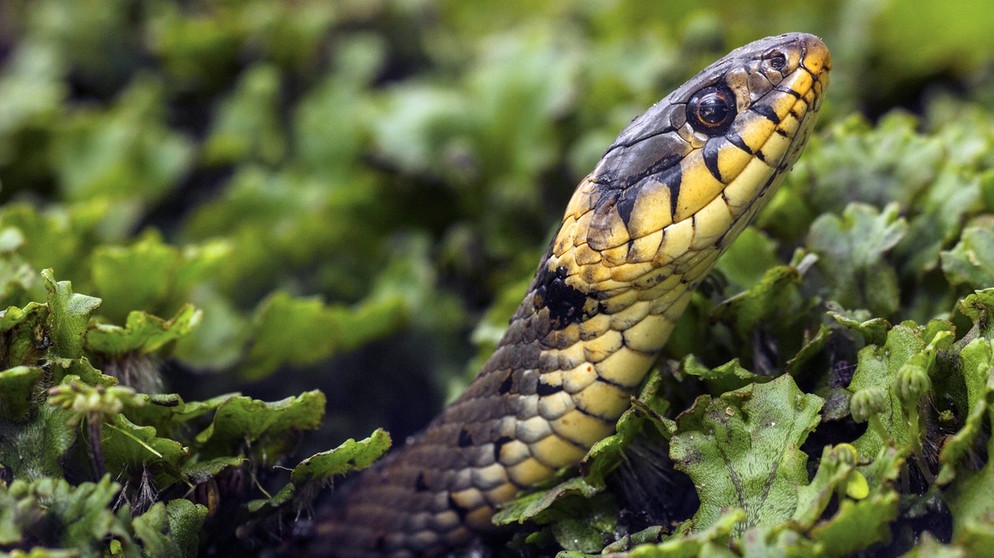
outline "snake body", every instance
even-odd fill
[[[788,34],[755,41],[719,59],[630,123],[574,192],[559,228],[500,344],[468,389],[420,433],[366,472],[318,525],[309,551],[315,555],[364,556],[427,556],[444,554],[494,530],[491,519],[496,508],[521,492],[551,478],[559,469],[576,465],[594,443],[610,435],[699,284],[728,245],[762,207],[801,152],[811,132],[828,80],[831,58],[820,38],[805,34]]]

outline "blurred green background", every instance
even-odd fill
[[[911,111],[927,126],[935,97],[994,108],[994,3],[977,0],[934,2],[870,0],[792,2],[507,0],[493,3],[405,0],[312,1],[3,0],[0,10],[0,231],[13,226],[24,235],[17,249],[27,270],[51,267],[78,292],[103,297],[102,319],[120,325],[135,308],[169,318],[188,300],[205,311],[203,325],[161,361],[164,387],[191,400],[237,390],[269,401],[319,387],[329,396],[328,426],[308,442],[319,450],[383,424],[400,437],[422,424],[473,373],[521,294],[573,188],[628,121],[711,61],[749,40],[792,30],[822,35],[833,54],[832,86],[821,117],[822,126],[858,112],[873,120],[894,109]],[[3,308],[45,296],[38,277],[27,272],[0,287]]]

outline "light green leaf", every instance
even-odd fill
[[[218,406],[210,425],[195,437],[205,458],[242,453],[249,449],[261,459],[280,456],[294,445],[295,433],[319,427],[324,414],[325,397],[320,391],[310,391],[297,396],[269,403],[242,396],[230,397]]]
[[[951,324],[936,320],[925,326],[918,326],[910,322],[899,324],[889,330],[886,343],[882,346],[870,345],[859,351],[857,369],[848,388],[852,395],[851,405],[854,418],[858,421],[868,421],[869,426],[866,432],[852,443],[861,455],[875,455],[885,447],[893,446],[920,453],[924,428],[923,420],[919,413],[917,398],[902,397],[912,386],[911,381],[921,377],[927,382],[932,371],[937,351],[951,342]]]
[[[493,520],[496,525],[505,525],[530,521],[536,521],[546,523],[569,516],[568,510],[564,513],[561,506],[557,508],[552,505],[562,498],[577,496],[584,499],[589,499],[603,490],[589,484],[581,477],[575,477],[566,480],[551,489],[539,492],[517,499],[497,512]]]
[[[256,500],[248,504],[249,510],[255,512],[267,507],[278,507],[296,498],[313,499],[325,485],[332,482],[334,478],[367,468],[386,453],[392,443],[388,432],[378,428],[368,438],[358,441],[350,438],[334,449],[316,454],[301,461],[291,472],[291,482],[268,500]],[[310,501],[306,500],[302,505],[310,505]]]
[[[31,534],[33,546],[54,549],[69,548],[74,549],[80,557],[95,558],[103,555],[105,540],[115,539],[122,550],[130,555],[137,555],[139,549],[134,543],[127,524],[111,510],[111,504],[117,496],[120,486],[104,476],[98,483],[84,482],[74,486],[61,479],[45,478],[32,482],[16,479],[9,487],[8,493],[16,499],[15,521],[22,532]],[[0,500],[5,491],[0,487]]]
[[[92,280],[97,290],[108,303],[104,305],[103,312],[114,320],[122,319],[132,310],[153,310],[161,303],[174,287],[174,274],[181,257],[178,248],[163,244],[157,234],[149,233],[131,246],[101,246],[95,249],[92,258]]]
[[[756,284],[761,280],[768,270],[775,267],[782,262],[776,253],[777,242],[754,227],[748,227],[741,233],[715,265],[715,269],[727,278],[732,284],[744,289]]]
[[[678,417],[676,433],[671,441],[670,454],[677,468],[693,478],[702,504],[694,518],[695,531],[705,529],[716,521],[724,508],[737,507],[746,510],[748,519],[743,527],[771,524],[791,517],[797,505],[796,487],[807,482],[806,455],[798,449],[818,423],[822,399],[800,391],[788,375],[764,384],[753,384],[713,399],[708,396],[699,397],[693,407]]]
[[[206,164],[217,165],[255,161],[271,165],[277,164],[285,155],[287,146],[283,133],[279,111],[280,89],[280,72],[275,66],[259,64],[244,72],[235,90],[219,108],[217,116],[213,123],[211,131],[202,148]]]
[[[48,301],[50,312],[47,322],[52,338],[54,355],[65,358],[78,358],[82,355],[85,335],[87,330],[91,313],[101,304],[101,299],[84,295],[73,293],[71,283],[66,281],[56,282],[52,270],[46,270],[41,272],[49,292]]]
[[[161,79],[132,79],[129,87],[121,92],[113,106],[104,110],[77,110],[68,114],[53,149],[53,161],[63,195],[69,199],[82,200],[108,196],[118,201],[120,209],[139,201],[159,201],[189,169],[193,159],[194,151],[189,139],[181,133],[166,126],[162,106],[163,85]]]
[[[0,420],[8,420],[15,423],[27,418],[28,413],[32,410],[36,386],[44,374],[42,368],[27,366],[17,366],[0,372]]]
[[[77,440],[78,430],[68,426],[72,414],[60,408],[47,405],[35,406],[32,420],[19,424],[0,418],[0,438],[3,442],[0,446],[0,464],[9,469],[14,478],[29,480],[40,479],[46,477],[60,478],[64,475],[63,458]]]
[[[945,440],[939,456],[942,467],[937,483],[941,485],[947,484],[955,477],[957,469],[970,466],[977,456],[977,444],[983,435],[985,423],[989,421],[988,416],[994,381],[991,376],[994,372],[994,349],[988,339],[976,338],[961,349],[960,354],[966,392],[966,400],[961,402],[969,411],[961,428]]]
[[[800,271],[793,266],[779,265],[768,269],[757,284],[748,290],[722,303],[715,311],[716,318],[732,323],[739,336],[746,336],[762,324],[767,323],[774,325],[790,323],[790,317],[798,315],[791,304],[796,302],[797,286],[802,278]]]
[[[717,391],[729,391],[743,387],[752,382],[763,382],[768,379],[756,374],[743,367],[737,359],[714,368],[707,368],[692,354],[685,357],[681,363],[681,368],[687,375],[698,377],[715,385]]]
[[[733,508],[722,511],[708,527],[689,534],[679,533],[683,536],[673,536],[669,540],[655,545],[649,544],[637,546],[628,554],[629,558],[674,558],[711,557],[733,556],[728,546],[734,532],[742,531],[742,524],[748,520],[748,514],[740,508]]]
[[[132,352],[143,354],[151,353],[159,349],[164,345],[187,335],[198,326],[202,317],[202,312],[187,303],[168,321],[143,312],[135,311],[129,313],[125,327],[106,324],[98,324],[87,332],[86,343],[89,349],[111,357],[119,357]]]
[[[994,490],[994,461],[989,457],[994,451],[994,438],[988,436],[986,450],[988,456],[982,467],[978,468],[960,466],[954,482],[943,492],[943,498],[948,504],[953,515],[954,538],[972,539],[976,542],[994,540],[994,530],[991,519],[994,515],[994,500],[988,497]],[[985,413],[989,426],[994,423],[994,371],[989,362],[986,368],[986,381],[982,400],[976,403],[977,408],[976,414]],[[957,457],[971,448],[950,449],[950,453],[943,456],[949,459]],[[982,427],[967,422],[965,429]],[[956,440],[960,445],[971,440]],[[986,353],[990,350],[988,345]]]
[[[885,255],[900,241],[907,229],[907,222],[899,216],[899,207],[895,204],[888,204],[881,212],[870,206],[859,204],[850,204],[841,217],[830,214],[823,215],[812,223],[808,239],[808,249],[819,256],[817,265],[825,276],[831,288],[828,298],[849,309],[865,308],[879,316],[889,316],[898,309],[899,293],[896,273],[892,265],[886,263]]]
[[[942,268],[951,285],[965,284],[976,289],[988,288],[994,286],[994,230],[988,227],[969,227],[964,230],[959,241],[953,249],[941,253]]]
[[[321,481],[367,468],[386,453],[391,445],[391,439],[388,433],[381,429],[377,429],[368,438],[358,441],[348,439],[336,448],[327,452],[318,453],[302,461],[294,468],[291,474],[292,481],[298,485],[311,482]]]
[[[901,473],[905,463],[902,453],[891,448],[883,448],[869,465],[858,467],[858,471],[865,477],[871,489],[869,495],[864,499],[840,498],[838,511],[828,520],[820,522],[811,529],[810,536],[824,550],[825,556],[847,556],[856,551],[890,539],[890,522],[898,516],[900,495],[893,486]]]
[[[136,540],[141,544],[145,556],[180,558],[196,555],[199,547],[199,534],[206,519],[208,511],[206,507],[181,498],[172,500],[166,504],[158,502],[142,515],[135,517],[132,523]]]
[[[241,372],[246,378],[257,379],[265,376],[283,364],[302,365],[324,359],[338,351],[346,350],[389,333],[399,326],[405,316],[406,305],[397,297],[368,301],[354,308],[337,305],[330,306],[315,298],[293,298],[285,293],[277,292],[269,298],[257,309],[253,325],[253,336],[245,355]]]
[[[155,485],[158,490],[164,490],[173,484],[182,480],[180,473],[180,465],[190,454],[189,450],[176,440],[157,436],[157,431],[153,427],[136,425],[122,415],[115,415],[112,422],[104,422],[101,431],[101,443],[105,460],[109,471],[113,474],[122,476],[130,472],[148,469],[155,476]]]

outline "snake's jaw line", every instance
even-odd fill
[[[469,388],[422,432],[358,478],[317,523],[310,555],[367,556],[425,556],[442,554],[495,530],[490,521],[495,509],[521,492],[550,479],[561,468],[575,465],[598,440],[610,435],[699,284],[728,245],[762,207],[799,156],[811,132],[828,83],[831,58],[823,42],[812,35],[796,33],[762,39],[735,50],[708,67],[637,118],[622,131],[591,174],[581,182],[568,205],[561,226],[497,349]]]

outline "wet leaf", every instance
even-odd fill
[[[206,456],[211,457],[242,453],[243,449],[250,448],[260,457],[281,455],[292,447],[295,433],[306,430],[311,430],[319,426],[324,415],[325,397],[320,391],[310,391],[300,395],[269,403],[242,396],[230,397],[217,407],[211,424],[194,438]]]
[[[748,518],[743,527],[774,523],[791,517],[797,505],[796,487],[807,482],[806,456],[799,448],[818,421],[822,400],[816,396],[801,392],[789,376],[783,376],[766,384],[755,384],[712,398],[705,395],[696,401],[693,407],[678,418],[676,433],[671,441],[671,455],[678,469],[686,473],[693,479],[701,500],[701,506],[693,520],[697,530],[706,528],[714,523],[726,507],[744,508]]]
[[[907,222],[899,216],[899,207],[895,204],[888,205],[882,212],[867,205],[853,204],[847,207],[842,216],[824,215],[812,223],[808,241],[809,250],[819,256],[817,264],[824,274],[832,288],[829,298],[850,309],[866,308],[875,315],[888,316],[897,310],[899,299],[898,278],[893,267],[885,263],[885,254],[895,246],[906,233]]]
[[[73,293],[71,282],[64,281],[56,282],[51,270],[44,270],[42,274],[49,292],[48,301],[50,312],[46,323],[51,333],[55,353],[59,356],[65,358],[78,358],[82,355],[85,336],[91,315],[101,303],[101,299],[85,295]]]
[[[128,314],[126,325],[122,327],[108,324],[98,324],[87,332],[86,343],[89,349],[112,357],[134,352],[141,354],[153,353],[166,344],[186,336],[198,326],[203,313],[191,305],[185,305],[168,321],[143,312],[135,311]]]
[[[276,293],[268,299],[256,313],[252,340],[245,355],[242,373],[247,378],[260,378],[271,372],[280,364],[308,364],[326,358],[333,354],[386,334],[396,328],[405,315],[403,301],[396,298],[370,301],[354,309],[341,306],[329,306],[315,298],[297,300],[284,293]]]

